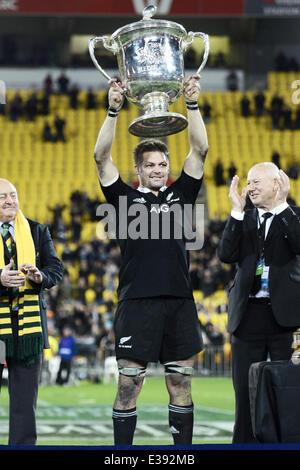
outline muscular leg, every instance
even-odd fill
[[[131,376],[120,373],[118,385],[118,389],[114,405],[114,408],[121,410],[125,410],[136,406],[136,401],[142,387],[144,379],[144,377],[142,376],[133,375]],[[145,366],[145,364],[138,363],[131,360],[125,359],[118,360],[118,365],[119,369],[125,368],[138,369]]]
[[[133,440],[137,417],[136,410],[136,401],[142,387],[144,379],[144,376],[140,376],[139,373],[145,368],[146,364],[142,364],[128,359],[121,359],[117,361],[120,373],[119,376],[118,389],[113,409],[114,436],[115,440],[115,445],[119,445],[124,444],[131,445]]]
[[[192,444],[193,424],[193,406],[191,394],[191,380],[190,369],[184,369],[184,367],[191,368],[193,368],[195,360],[195,356],[194,356],[186,360],[176,361],[176,364],[183,367],[179,368],[177,372],[172,372],[172,367],[166,367],[166,385],[170,396],[169,413],[169,424],[173,437],[175,445],[182,444]]]

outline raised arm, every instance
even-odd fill
[[[200,95],[199,75],[192,75],[184,82],[183,94],[187,104],[188,131],[190,147],[189,153],[184,163],[183,169],[188,175],[198,179],[202,177],[204,169],[204,163],[206,155],[208,151],[208,142],[206,130],[202,117],[199,110],[198,103],[199,93]]]
[[[104,122],[99,132],[94,151],[94,157],[96,164],[99,178],[102,185],[104,186],[108,185],[118,177],[118,170],[112,159],[111,152],[114,141],[116,126],[118,111],[121,107],[123,103],[123,92],[121,84],[115,80],[111,80],[108,94],[109,110]]]

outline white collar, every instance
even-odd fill
[[[260,220],[264,214],[268,212],[269,213],[270,213],[274,216],[276,213],[276,211],[274,207],[272,210],[267,211],[263,209],[259,208],[258,209],[258,213]]]
[[[11,220],[13,221],[6,222],[9,223],[14,229],[15,220]],[[2,224],[5,222],[0,221],[0,227],[2,227]]]
[[[150,189],[145,187],[140,186],[136,189],[139,191],[144,193],[148,193],[152,191]],[[159,190],[159,191],[163,191],[162,192],[166,190],[167,188],[167,186],[162,186]]]

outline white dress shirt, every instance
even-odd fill
[[[267,212],[271,213],[274,215],[266,220],[265,233],[265,237],[266,239],[271,224],[274,218],[274,216],[280,213],[285,210],[288,206],[288,202],[285,202],[281,204],[272,209],[273,210],[266,211],[260,208],[258,208],[258,218],[257,223],[258,229],[264,220],[263,215]],[[243,220],[245,212],[240,212],[233,210],[231,212],[231,216],[237,220]],[[269,293],[268,289],[261,289],[256,293],[255,297],[269,297]],[[268,270],[269,269],[265,270],[263,275],[268,276]],[[251,295],[250,293],[250,297],[254,297]]]

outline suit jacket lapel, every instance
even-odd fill
[[[280,232],[280,224],[278,224],[278,221],[276,215],[275,215],[273,219],[269,228],[265,242],[268,243],[271,239],[273,237],[274,233],[278,233],[279,230]]]
[[[248,215],[246,219],[248,232],[253,243],[255,250],[256,253],[258,253],[258,241],[257,222],[257,209],[252,209],[252,210],[248,212]]]

